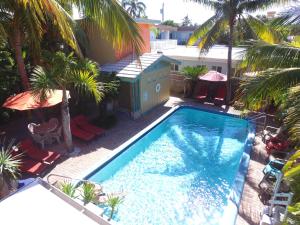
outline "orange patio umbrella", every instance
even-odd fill
[[[45,100],[40,101],[40,96],[36,95],[34,96],[31,91],[26,91],[18,94],[14,96],[9,97],[2,106],[6,108],[14,109],[19,110],[29,110],[41,108],[49,107],[53,106],[62,102],[62,90],[52,90],[51,92],[47,94]],[[67,95],[69,99],[70,98],[69,91],[67,91]]]

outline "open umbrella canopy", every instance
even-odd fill
[[[47,94],[47,95],[44,101],[40,99],[40,95],[35,95],[30,91],[23,92],[13,96],[9,97],[2,106],[6,108],[14,109],[19,110],[29,110],[33,109],[49,107],[53,106],[62,102],[62,90],[52,90],[51,92]],[[67,95],[69,99],[70,98],[69,91],[67,91]]]
[[[216,82],[225,81],[223,82],[227,81],[227,75],[220,73],[216,71],[209,71],[209,72],[202,76],[197,77],[201,80]]]

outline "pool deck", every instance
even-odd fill
[[[80,154],[68,155],[67,153],[64,158],[51,170],[45,175],[45,179],[50,174],[56,174],[76,178],[80,178],[89,171],[90,168],[94,167],[114,153],[114,149],[115,149],[140,131],[146,127],[173,107],[180,105],[189,105],[202,107],[202,108],[211,110],[225,112],[238,115],[240,112],[230,107],[217,107],[205,104],[206,105],[200,104],[188,99],[182,99],[175,97],[171,97],[169,101],[151,111],[137,120],[133,120],[122,113],[118,114],[118,122],[116,126],[108,130],[105,136],[99,138],[92,142],[87,144],[76,141],[74,141],[76,147],[80,148]],[[262,170],[264,166],[264,160],[265,156],[263,153],[264,146],[261,142],[260,138],[256,138],[251,155],[250,163],[239,210],[239,213],[236,224],[238,225],[255,224],[259,224],[260,215],[263,205],[259,199],[257,186],[262,178]],[[59,146],[60,151],[64,152],[63,148]]]

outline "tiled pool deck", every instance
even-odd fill
[[[50,171],[48,173],[45,177],[46,178],[48,174],[57,174],[74,178],[82,177],[90,168],[100,164],[98,162],[103,160],[113,153],[114,149],[116,148],[140,131],[166,112],[173,106],[185,104],[200,106],[206,109],[210,109],[235,114],[239,114],[239,112],[230,107],[226,108],[216,107],[209,105],[202,105],[189,100],[183,100],[179,98],[171,97],[167,103],[158,107],[142,117],[136,120],[132,120],[122,114],[118,115],[119,119],[117,125],[111,129],[107,131],[106,135],[90,143],[86,144],[75,141],[75,145],[81,149],[80,154],[73,156],[67,156]],[[260,215],[263,205],[259,199],[257,186],[262,178],[262,170],[264,166],[263,144],[260,141],[258,137],[256,139],[251,156],[251,160],[249,166],[248,173],[240,206],[239,213],[236,225],[259,224]]]

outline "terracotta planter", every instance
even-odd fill
[[[12,179],[11,179],[8,184],[4,179],[3,176],[0,176],[0,199],[5,197],[11,193],[11,192],[16,190],[18,185],[18,182],[16,180]]]

